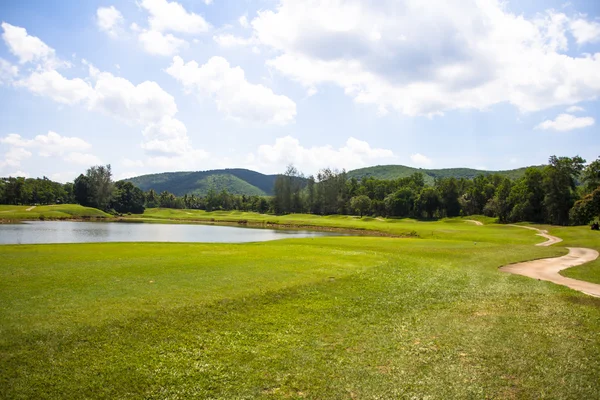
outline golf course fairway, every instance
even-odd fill
[[[458,219],[452,221],[422,222],[409,220],[363,222],[367,228],[395,234],[412,231],[412,237],[329,237],[240,244],[125,243],[0,246],[0,399],[27,398],[264,399],[521,398],[597,398],[600,392],[600,300],[562,286],[500,271],[498,267],[523,261],[567,255],[566,246],[599,248],[599,244],[586,228],[543,227],[565,241],[549,247],[533,246],[544,240],[526,229],[492,224],[481,226]],[[562,272],[582,278],[598,276],[598,260]],[[329,225],[358,226],[362,221],[343,221]]]

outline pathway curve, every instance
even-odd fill
[[[468,222],[473,223],[478,226],[482,226],[485,225],[481,222],[476,220],[465,220],[465,222]]]
[[[28,208],[27,207],[26,211],[30,211],[36,208],[36,206],[32,206]]]
[[[600,257],[598,251],[586,248],[568,248],[569,252],[567,255],[560,257],[543,259],[513,264],[501,267],[500,270],[506,272],[546,281],[565,286],[595,297],[600,297],[600,285],[565,277],[559,274],[560,271],[570,267],[581,265],[594,260]],[[517,225],[510,225],[517,227],[538,231],[538,235],[549,239],[545,242],[537,244],[537,246],[548,246],[562,241],[563,240],[555,236],[549,235],[547,231],[535,228]]]

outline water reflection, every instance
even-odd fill
[[[0,224],[0,244],[75,243],[98,242],[218,242],[235,243],[265,241],[287,238],[300,238],[326,236],[334,235],[334,233],[290,230],[256,229],[225,226],[173,224],[90,222],[53,221],[33,221],[19,224]]]

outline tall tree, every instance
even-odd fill
[[[549,160],[549,164],[545,169],[544,179],[543,183],[545,192],[544,205],[546,209],[547,222],[558,225],[567,225],[569,222],[569,212],[576,200],[576,187],[577,179],[584,167],[585,160],[578,156],[572,158],[551,156]]]

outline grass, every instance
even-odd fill
[[[0,220],[24,220],[47,219],[69,219],[92,218],[109,218],[112,216],[95,208],[88,207],[72,204],[59,205],[37,206],[33,208],[29,206],[0,205]]]
[[[481,227],[458,220],[424,223],[403,220],[390,222],[321,218],[335,225],[384,225],[391,231],[414,230],[434,233],[432,240],[361,237],[299,239],[243,244],[101,244],[0,246],[0,398],[210,398],[214,399],[345,398],[596,398],[600,390],[600,300],[553,284],[499,272],[497,267],[515,261],[566,254],[562,247],[542,248],[531,245],[541,240],[523,229],[490,225]],[[582,228],[572,228],[572,243],[589,240]],[[297,215],[282,220],[299,220]]]

